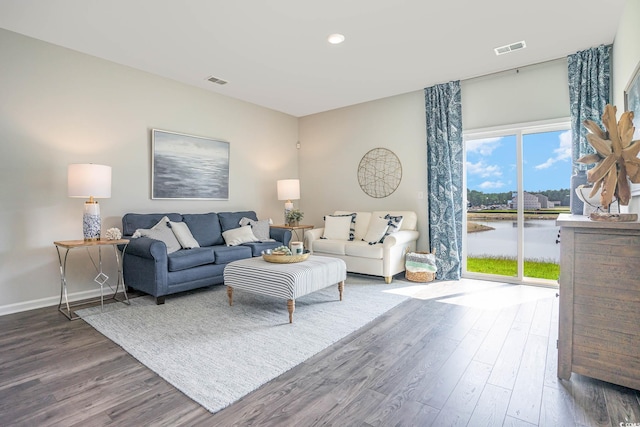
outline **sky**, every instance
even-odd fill
[[[531,192],[569,188],[572,171],[571,162],[571,130],[557,131],[523,135],[523,190]],[[466,140],[466,154],[467,188],[486,193],[508,192],[517,190],[516,146],[516,135],[502,137],[470,140]]]

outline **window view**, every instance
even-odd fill
[[[542,131],[524,128],[506,133],[480,138],[465,138],[467,211],[467,233],[464,245],[466,273],[513,277],[518,279],[529,278],[557,281],[559,273],[559,228],[554,223],[559,213],[569,212],[569,191],[571,172],[571,134],[567,124]]]

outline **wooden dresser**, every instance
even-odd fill
[[[587,217],[561,214],[556,222],[561,228],[561,243],[558,360],[558,378],[569,379],[573,372],[635,389],[640,390],[640,222],[606,222],[592,221]]]

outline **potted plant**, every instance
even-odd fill
[[[286,215],[286,219],[289,226],[295,226],[299,225],[299,221],[303,218],[304,214],[300,210],[296,209],[295,209],[288,211]]]

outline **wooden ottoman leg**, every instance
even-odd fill
[[[289,299],[287,303],[287,306],[289,314],[289,323],[292,323],[292,317],[295,310],[295,300],[291,299]]]
[[[340,299],[341,302],[343,299],[344,281],[342,281],[338,283],[338,287]]]
[[[229,305],[232,306],[233,304],[233,289],[231,286],[227,286],[227,293],[229,301]]]

